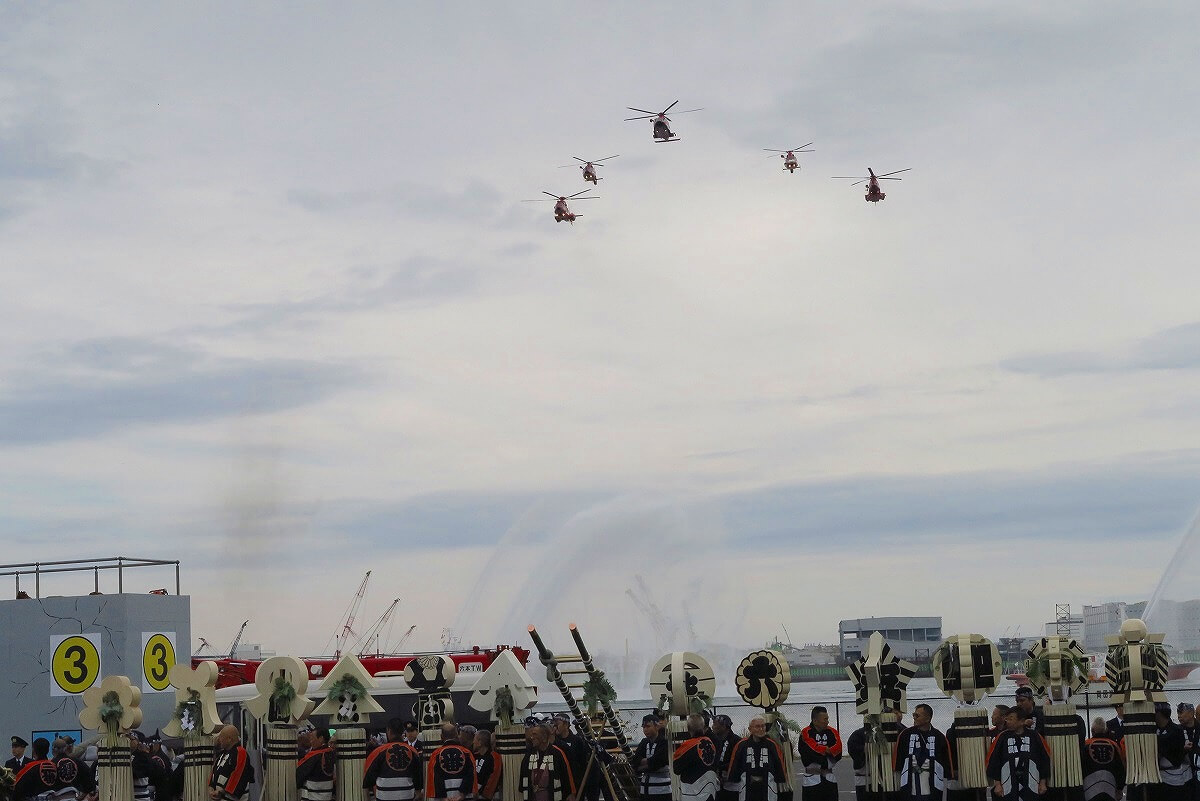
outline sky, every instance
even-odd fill
[[[1195,3],[916,1],[883,3],[423,3],[146,5],[91,2],[0,6],[0,536],[8,562],[116,556],[179,559],[197,636],[223,647],[249,618],[245,639],[286,654],[327,651],[365,571],[374,571],[355,629],[402,600],[385,643],[417,625],[406,646],[435,647],[447,627],[467,643],[526,642],[529,623],[563,642],[573,620],[596,649],[680,647],[683,638],[753,647],[785,631],[794,642],[834,642],[839,618],[942,614],[946,631],[1037,634],[1059,604],[1149,598],[1200,505],[1200,276],[1192,254],[1199,189]],[[550,204],[522,201],[585,188],[573,161],[615,155],[576,224],[554,223]],[[662,109],[678,98],[677,143],[659,144],[626,107]],[[867,169],[908,169],[876,205],[839,177]],[[814,141],[793,175],[769,152]],[[173,575],[148,572],[128,580],[137,591],[172,583]],[[660,608],[658,630],[626,590]],[[44,593],[77,591],[66,579],[47,579]]]

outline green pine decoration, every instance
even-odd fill
[[[119,725],[119,722],[124,712],[119,695],[116,691],[108,691],[103,695],[99,713],[101,719],[110,730]]]
[[[582,686],[582,698],[588,707],[589,714],[597,713],[604,702],[611,703],[617,699],[617,693],[602,671],[596,671]]]
[[[502,725],[507,727],[512,725],[515,711],[513,698],[510,688],[505,685],[496,690],[493,705],[493,713],[495,717]]]
[[[279,676],[274,679],[272,692],[270,698],[274,715],[278,719],[287,719],[291,717],[290,712],[292,702],[296,696],[296,689],[283,676]]]

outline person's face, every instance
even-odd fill
[[[476,734],[473,739],[472,748],[473,752],[478,754],[485,753],[489,750],[489,748],[486,737],[481,732]]]
[[[728,733],[729,729],[725,725],[723,721],[719,720],[714,720],[712,725],[713,733],[719,736],[723,736]]]
[[[229,749],[236,741],[236,734],[223,728],[218,734],[216,739],[218,746],[222,749]]]
[[[566,738],[570,733],[568,722],[557,718],[554,723],[554,731],[557,736],[561,738]]]
[[[532,744],[537,750],[544,750],[548,745],[549,740],[548,733],[543,727],[537,726],[530,730],[530,736]]]
[[[414,726],[406,726],[405,731],[405,738],[411,741],[417,738],[418,734],[418,729]]]
[[[1016,698],[1016,705],[1025,713],[1031,713],[1034,708],[1033,697],[1026,695],[1021,695]]]
[[[1124,710],[1123,705],[1119,704],[1115,706],[1115,713],[1118,720],[1123,720]]]
[[[818,731],[822,731],[828,727],[829,720],[829,716],[827,712],[820,712],[812,718],[812,724]]]
[[[19,759],[24,755],[26,748],[25,746],[16,745],[12,745],[11,750],[14,757]]]
[[[932,719],[932,716],[929,711],[923,707],[919,707],[914,710],[913,714],[914,726],[923,729],[929,725]]]
[[[1025,720],[1024,715],[1016,711],[1014,711],[1005,715],[1004,719],[1006,728],[1011,731],[1023,729]]]
[[[1178,713],[1180,724],[1187,727],[1191,727],[1195,721],[1195,709],[1181,708]]]
[[[755,719],[750,722],[748,727],[750,735],[757,738],[761,738],[766,735],[767,727],[765,722],[760,719]]]
[[[644,736],[650,738],[657,738],[658,732],[657,724],[652,721],[643,723],[642,728]]]

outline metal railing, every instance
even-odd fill
[[[34,579],[34,597],[41,599],[41,578],[43,574],[50,574],[84,572],[94,572],[94,594],[100,594],[99,577],[101,570],[117,570],[118,593],[124,593],[124,571],[128,569],[150,567],[175,566],[175,594],[180,595],[180,560],[160,560],[119,556],[106,558],[20,563],[0,565],[0,576],[13,576],[15,580],[15,598],[30,597],[21,587],[21,577],[33,575]]]

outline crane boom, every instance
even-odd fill
[[[228,659],[234,659],[235,657],[236,649],[239,644],[244,631],[247,626],[249,621],[247,620],[242,623],[237,634],[230,645],[229,650]]]
[[[362,604],[371,573],[368,569],[354,597],[342,626],[336,637],[335,657],[340,657],[342,651],[350,637],[354,634],[352,627],[359,608]]]
[[[387,609],[372,625],[363,636],[356,641],[352,649],[356,648],[359,656],[364,655],[374,647],[378,652],[378,641],[383,630],[394,613],[400,602],[399,598],[393,600]]]

